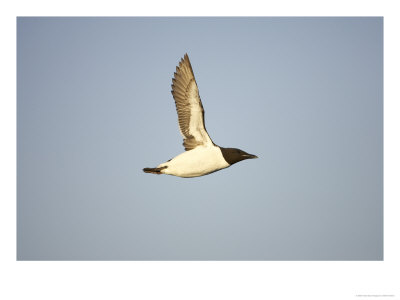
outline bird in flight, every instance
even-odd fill
[[[176,68],[172,82],[172,94],[175,101],[180,131],[183,137],[183,144],[185,151],[177,156],[161,164],[154,168],[144,168],[143,171],[147,173],[158,174],[165,174],[183,177],[196,177],[206,175],[228,167],[242,160],[257,158],[256,155],[249,154],[237,148],[226,148],[218,146],[212,141],[206,130],[204,120],[204,111],[197,85],[189,58],[186,53]]]

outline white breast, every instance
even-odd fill
[[[230,166],[225,160],[223,156],[219,147],[213,146],[205,147],[199,146],[194,149],[182,153],[171,160],[158,166],[159,167],[167,166],[167,168],[161,171],[162,173],[172,175],[183,177],[195,177],[204,175]]]

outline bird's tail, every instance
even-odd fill
[[[158,175],[162,174],[161,171],[162,170],[168,167],[166,166],[162,167],[152,168],[145,168],[142,170],[146,173],[158,174]]]

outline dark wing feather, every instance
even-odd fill
[[[176,67],[176,71],[172,80],[172,94],[174,98],[178,115],[178,121],[181,133],[184,140],[183,146],[184,145],[186,151],[193,149],[198,146],[205,146],[214,145],[205,128],[204,119],[204,109],[199,94],[197,85],[189,58],[187,54],[185,54],[184,58],[180,61],[179,66]]]

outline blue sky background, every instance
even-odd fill
[[[382,260],[383,254],[383,18],[278,18],[17,18],[17,108],[18,150],[17,257],[21,260]],[[173,99],[170,93],[171,78],[180,59],[187,52],[190,57],[204,106],[207,130],[215,143],[227,147],[237,147],[259,156],[259,160],[248,160],[211,175],[192,179],[144,174],[141,168],[155,166],[183,151]]]

